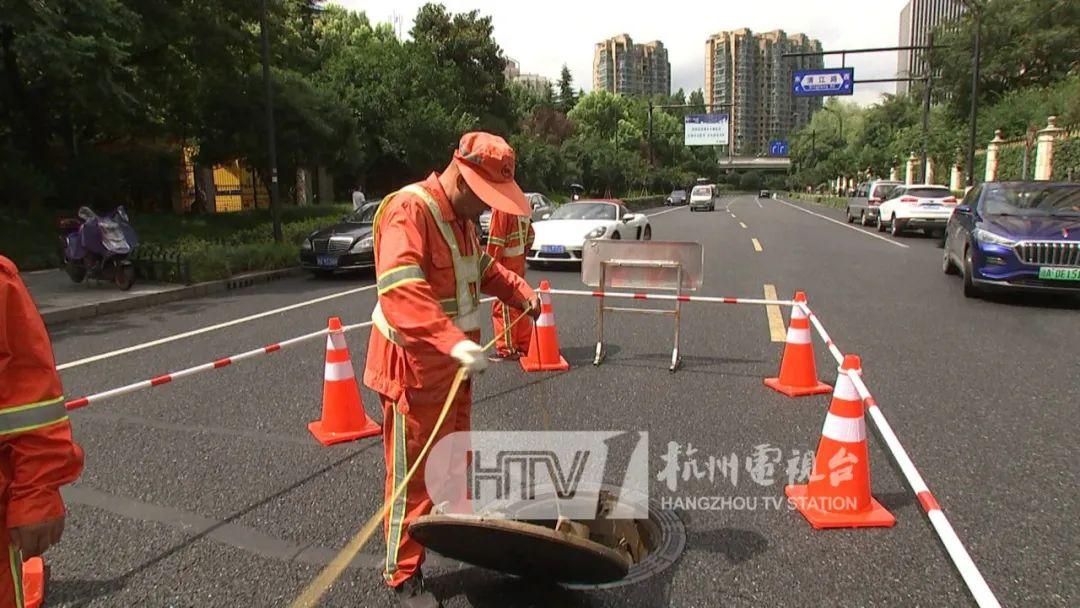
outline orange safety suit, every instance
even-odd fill
[[[480,291],[522,308],[536,295],[521,277],[503,268],[481,250],[473,222],[457,217],[435,173],[422,182],[384,198],[374,220],[374,239],[378,302],[372,314],[374,325],[368,347],[363,383],[379,394],[383,410],[384,447],[386,464],[385,496],[388,500],[417,458],[431,433],[460,364],[449,355],[454,346],[464,340],[480,341]],[[412,576],[424,561],[423,547],[408,535],[408,524],[431,510],[422,464],[404,491],[391,505],[385,520],[386,548],[384,579],[395,588]],[[470,430],[471,382],[465,381],[434,443],[449,433]]]
[[[533,242],[535,234],[529,216],[516,216],[493,209],[490,223],[487,250],[488,255],[505,268],[524,278],[526,270],[526,254]],[[527,354],[531,336],[532,326],[531,319],[523,319],[514,326],[510,326],[512,320],[525,312],[497,301],[492,304],[492,318],[498,353],[503,357],[516,353]]]
[[[0,521],[3,525],[0,554],[0,608],[23,607],[21,572],[22,557],[10,542],[10,529],[44,522],[62,517],[66,511],[58,488],[75,480],[82,470],[83,452],[73,440],[49,337],[42,320],[14,264],[7,257],[0,256]]]

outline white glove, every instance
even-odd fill
[[[481,346],[470,340],[462,340],[452,348],[450,355],[460,363],[462,367],[466,368],[469,376],[473,376],[482,373],[488,366],[488,361]]]

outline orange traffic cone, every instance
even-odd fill
[[[340,319],[332,316],[329,320],[324,373],[323,402],[321,420],[309,423],[308,428],[318,441],[324,445],[328,445],[382,434],[380,426],[368,417],[362,405],[358,386],[353,370]]]
[[[779,376],[765,379],[763,384],[790,397],[805,396],[828,393],[833,389],[830,385],[820,382],[817,378],[809,320],[800,306],[793,306]],[[802,291],[796,292],[794,301],[806,303],[806,295]]]
[[[42,557],[34,557],[24,562],[22,568],[22,574],[23,606],[26,608],[38,608],[43,604],[45,579],[44,570],[44,563]]]
[[[895,517],[870,495],[870,474],[863,403],[845,370],[862,371],[858,356],[848,355],[841,366],[829,411],[826,418],[808,485],[786,485],[785,492],[789,499],[815,529],[843,527],[889,527],[895,524]]]
[[[546,371],[564,371],[569,369],[569,363],[561,356],[559,345],[555,320],[549,291],[551,286],[547,280],[542,280],[539,289],[539,297],[541,304],[541,314],[534,325],[528,354],[519,360],[522,368],[527,372]]]

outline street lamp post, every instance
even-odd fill
[[[266,99],[266,121],[268,140],[268,158],[271,176],[270,201],[274,240],[280,243],[283,239],[280,208],[275,126],[270,67],[267,7],[267,0],[261,0],[260,30],[261,34],[262,74],[265,87]]]
[[[969,135],[966,165],[966,180],[968,186],[974,186],[974,162],[976,141],[978,100],[978,88],[980,76],[981,42],[981,27],[983,6],[974,0],[962,0],[972,13],[974,24],[973,59],[971,93],[971,101],[969,119]]]

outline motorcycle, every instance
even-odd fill
[[[61,228],[67,232],[62,238],[64,269],[73,282],[80,283],[87,278],[112,282],[123,291],[130,289],[135,281],[135,267],[129,256],[137,243],[137,236],[131,225],[125,208],[120,206],[106,216],[99,216],[87,206],[78,210],[78,220],[61,221]]]

